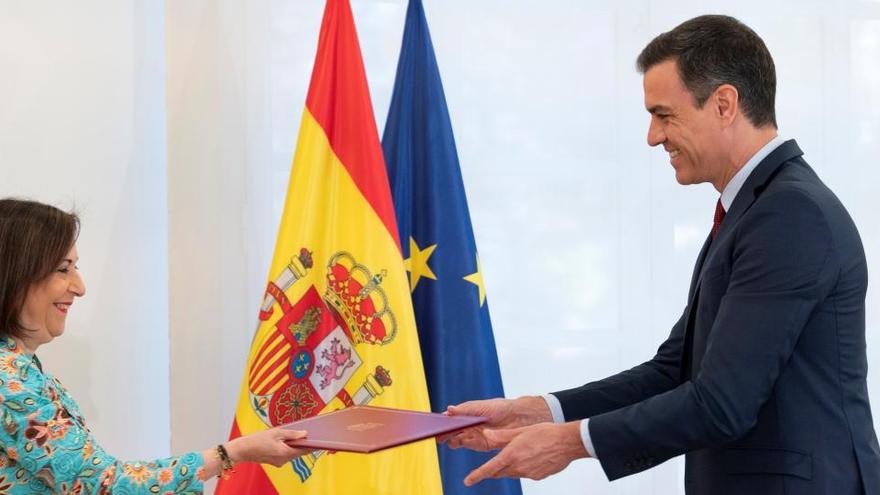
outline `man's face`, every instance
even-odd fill
[[[648,133],[648,145],[653,146],[662,145],[669,154],[671,164],[675,170],[677,181],[683,185],[714,181],[722,171],[723,164],[718,153],[720,147],[721,129],[720,122],[714,113],[711,98],[701,109],[697,107],[693,95],[679,78],[676,60],[669,60],[651,67],[644,75],[645,106],[651,115],[651,119]]]

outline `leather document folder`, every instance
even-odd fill
[[[373,452],[452,432],[485,422],[487,418],[468,416],[448,416],[441,414],[371,406],[353,406],[322,415],[308,418],[284,425],[283,428],[307,431],[307,437],[290,442],[290,446],[337,451],[367,453]]]

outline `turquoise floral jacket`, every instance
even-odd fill
[[[0,495],[40,494],[187,495],[202,494],[203,457],[199,452],[147,462],[123,462],[109,455],[100,447],[87,427],[78,407],[58,380],[42,370],[38,359],[21,351],[13,339],[0,336]]]

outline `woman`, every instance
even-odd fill
[[[85,296],[85,286],[76,265],[78,258],[75,244],[79,228],[79,218],[51,206],[29,201],[0,198],[0,494],[86,493],[103,494],[202,493],[202,482],[210,477],[227,473],[235,462],[250,461],[279,466],[306,452],[289,446],[285,442],[304,437],[305,432],[274,428],[240,437],[211,449],[148,462],[122,462],[107,454],[98,444],[86,425],[79,408],[59,381],[44,371],[35,351],[63,333],[67,314],[75,298]]]

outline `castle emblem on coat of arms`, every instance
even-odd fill
[[[314,267],[313,253],[304,248],[268,284],[259,313],[260,324],[275,320],[250,362],[247,377],[251,406],[268,428],[316,415],[335,399],[339,399],[342,407],[367,404],[392,384],[389,371],[380,365],[371,370],[357,383],[349,383],[364,363],[357,351],[373,345],[383,346],[393,341],[397,332],[397,322],[382,286],[386,271],[374,272],[346,252],[337,252],[329,258],[325,267],[326,288],[322,294],[311,284],[297,301],[291,301],[287,294],[294,285],[303,282]],[[325,451],[315,451],[294,461],[293,468],[304,483]]]

